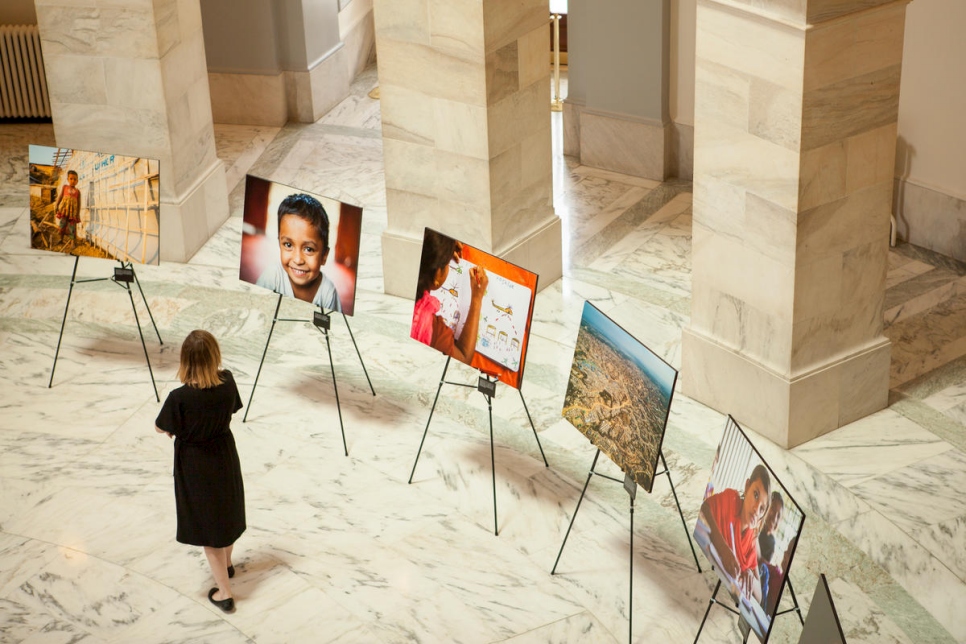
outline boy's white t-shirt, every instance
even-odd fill
[[[267,288],[284,296],[295,298],[289,277],[279,260],[264,270],[256,282],[256,286]],[[312,303],[325,309],[341,312],[341,305],[338,293],[333,283],[322,273],[322,280],[314,297]]]

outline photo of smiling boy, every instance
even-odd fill
[[[290,298],[307,302],[325,310],[351,316],[354,309],[362,226],[362,208],[302,189],[247,175],[245,186],[239,279]]]
[[[255,285],[268,288],[282,295],[309,302],[324,309],[342,312],[337,290],[332,282],[321,272],[321,268],[326,262],[329,252],[329,221],[327,213],[319,201],[305,193],[290,195],[283,200],[278,209],[278,239],[280,255],[279,261],[267,268],[258,278]]]

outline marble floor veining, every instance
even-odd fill
[[[523,394],[501,387],[493,404],[499,536],[494,536],[488,413],[482,397],[467,388],[444,387],[411,485],[407,482],[445,360],[407,337],[413,303],[382,293],[381,235],[386,219],[378,102],[366,96],[377,80],[372,68],[356,79],[350,97],[315,124],[281,127],[215,126],[218,155],[225,163],[232,217],[190,262],[137,269],[164,343],[145,325],[145,339],[161,398],[176,385],[178,343],[198,326],[215,332],[247,406],[232,422],[245,476],[249,528],[235,548],[237,612],[225,616],[205,599],[212,581],[201,551],[175,542],[170,443],[151,429],[158,409],[127,297],[113,283],[82,284],[73,294],[52,389],[47,387],[73,260],[27,248],[26,144],[54,142],[49,125],[0,126],[0,642],[507,642],[515,644],[627,641],[630,615],[634,642],[692,642],[716,580],[706,564],[699,574],[664,476],[634,505],[634,604],[628,605],[628,501],[620,486],[593,480],[554,576],[550,574],[595,450],[560,415],[583,300],[592,302],[678,369],[681,337],[690,315],[691,184],[681,181],[658,183],[583,166],[560,153],[560,116],[555,114],[555,206],[565,229],[565,276],[537,294]],[[790,576],[805,610],[820,572],[827,575],[849,643],[965,642],[966,626],[966,405],[966,266],[920,249],[903,244],[890,253],[885,320],[894,347],[889,408],[788,452],[752,434],[756,445],[806,512],[805,528]],[[237,280],[244,174],[249,173],[361,204],[365,208],[356,315],[349,320],[377,395],[373,398],[344,324],[334,320],[331,345],[349,456],[344,455],[324,338],[307,323],[278,323],[254,395],[252,389],[274,310],[276,296]],[[676,393],[663,449],[689,526],[693,525],[725,416]],[[713,609],[700,642],[741,642],[732,614]],[[802,626],[791,614],[777,619],[772,642],[797,642]],[[83,276],[102,276],[111,264],[93,259],[79,263]],[[544,467],[526,417],[531,414],[551,467]],[[302,302],[285,301],[284,317],[308,317]],[[471,380],[473,373],[456,364],[448,377]]]

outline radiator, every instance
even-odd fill
[[[0,25],[0,118],[30,118],[51,116],[48,94],[38,29],[35,25]]]

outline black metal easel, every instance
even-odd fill
[[[630,496],[630,522],[631,526],[630,549],[630,577],[628,614],[629,618],[629,638],[632,631],[632,617],[633,611],[632,607],[633,587],[633,526],[634,504],[637,486],[629,475],[625,474],[624,480],[598,472],[594,469],[602,450],[597,449],[584,486],[573,514],[562,544],[552,569],[551,575],[555,574],[556,568],[559,563],[562,553],[574,523],[575,519],[592,477],[596,475],[617,482],[622,483]],[[663,456],[663,451],[659,455],[665,470],[656,473],[654,477],[667,474],[675,502],[680,516],[699,572],[701,572],[701,568],[689,534],[670,474],[670,471]]]
[[[719,579],[712,593],[709,603],[694,641],[694,644],[697,644],[699,638],[711,609],[716,604],[740,617],[741,615],[740,611],[724,602],[717,600],[716,595],[722,584],[721,580]],[[774,618],[792,612],[796,612],[803,627],[804,621],[799,604],[791,583],[790,576],[786,573],[783,583],[786,584],[790,592],[793,604],[791,608],[776,612]],[[747,643],[751,632],[750,628],[744,634],[742,642]],[[746,622],[740,622],[741,625]]]
[[[330,316],[333,311],[326,313],[324,308],[320,307],[320,311],[315,311],[312,320],[280,318],[278,316],[283,296],[279,294],[270,330],[260,362],[243,420],[243,422],[247,422],[247,417],[266,355],[275,326],[277,322],[311,322],[325,337],[338,413],[340,424],[340,428],[345,455],[348,456],[347,446],[334,366],[331,350],[329,333],[330,327]],[[345,314],[342,314],[368,383],[374,397],[376,394],[367,371]]]
[[[48,388],[52,388],[52,384],[69,308],[72,292],[75,284],[103,281],[112,281],[125,289],[128,293],[149,372],[157,401],[160,402],[160,400],[144,338],[137,313],[130,284],[132,280],[137,286],[149,315],[153,327],[158,337],[159,343],[164,345],[146,299],[131,262],[118,261],[120,266],[114,268],[114,275],[109,278],[102,278],[76,279],[76,275],[80,256],[75,255],[75,260],[63,318],[49,381]]]
[[[494,521],[494,532],[498,537],[495,461],[495,452],[493,434],[492,399],[495,395],[497,380],[482,372],[476,385],[457,382],[445,381],[445,376],[452,357],[447,358],[437,391],[408,482],[411,484],[438,399],[443,385],[448,384],[465,387],[474,388],[481,392],[486,400],[488,409],[491,455],[491,463],[493,487]],[[522,394],[522,390],[518,391],[542,457],[546,467],[549,467],[536,430]]]

